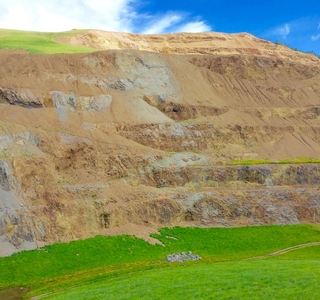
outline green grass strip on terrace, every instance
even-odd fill
[[[266,159],[257,159],[239,160],[235,160],[229,165],[249,165],[268,164],[303,164],[320,163],[320,159],[311,158],[303,157],[298,157],[294,158],[290,158],[276,161],[270,161]]]

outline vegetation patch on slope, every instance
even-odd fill
[[[14,30],[0,29],[0,49],[19,50],[24,50],[30,53],[43,54],[71,53],[82,53],[93,52],[97,50],[87,47],[77,46],[56,42],[55,38],[77,34],[86,31],[84,30],[74,30],[65,32],[55,33],[37,32]]]
[[[266,159],[259,159],[239,160],[234,160],[232,163],[232,165],[249,165],[268,164],[303,164],[316,163],[320,163],[320,159],[305,157],[297,157],[295,158],[289,158],[277,161],[270,161]]]

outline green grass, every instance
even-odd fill
[[[53,39],[60,37],[74,35],[78,33],[85,32],[85,30],[74,30],[66,32],[56,33],[32,32],[28,31],[12,30],[0,29],[0,49],[20,50],[24,50],[30,53],[43,54],[71,53],[83,53],[96,51],[98,50],[86,47],[69,45],[57,42]]]
[[[28,296],[63,290],[71,286],[93,282],[103,282],[138,272],[142,274],[147,270],[151,270],[174,272],[181,264],[168,263],[165,258],[167,254],[185,251],[190,251],[203,257],[202,261],[185,263],[184,266],[199,266],[216,265],[217,262],[232,261],[236,262],[242,259],[266,254],[295,245],[311,242],[320,241],[320,230],[318,226],[304,225],[296,225],[294,226],[273,226],[230,228],[165,228],[161,229],[159,234],[155,235],[164,245],[151,245],[143,240],[130,236],[105,237],[101,236],[84,240],[74,241],[68,244],[60,243],[47,246],[39,250],[21,252],[5,258],[0,258],[0,290],[12,287],[26,286],[32,289]]]
[[[226,263],[207,265],[189,265],[172,269],[153,270],[119,277],[94,283],[43,298],[57,300],[68,299],[85,300],[94,299],[189,299],[312,299],[320,299],[320,260],[315,262],[307,261],[261,261]]]
[[[290,158],[282,160],[276,161],[270,161],[266,159],[260,159],[240,160],[235,160],[230,164],[233,165],[248,165],[267,164],[299,164],[316,163],[320,163],[320,159],[311,158],[303,157],[297,157],[295,158]]]
[[[313,246],[311,247],[310,247],[294,250],[281,255],[270,258],[268,259],[271,259],[276,260],[274,259],[281,260],[319,260],[320,258],[320,246]]]
[[[120,276],[106,280],[100,281],[71,289],[43,298],[47,299],[144,299],[318,299],[320,295],[320,245],[306,248],[295,250],[279,256],[260,261],[232,262],[203,265],[196,265],[184,264],[177,268],[154,270]]]
[[[235,260],[261,255],[272,252],[295,245],[319,240],[320,234],[319,228],[309,225],[297,225],[295,226],[260,226],[233,228],[182,228],[178,227],[172,228],[164,228],[160,230],[160,235],[152,235],[163,243],[168,248],[173,251],[184,251],[191,250],[203,256],[205,256],[212,261]],[[166,236],[175,238],[177,239],[166,238]]]

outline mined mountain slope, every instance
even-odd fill
[[[98,30],[90,30],[82,32],[76,31],[72,34],[56,38],[57,41],[77,46],[84,46],[101,50],[138,50],[152,52],[156,52],[180,54],[189,54],[230,55],[250,55],[284,59],[289,59],[300,63],[317,65],[319,60],[313,55],[305,54],[297,51],[293,51],[287,47],[282,45],[278,45],[255,37],[247,33],[231,34],[227,34],[214,32],[200,33],[180,33],[156,35],[152,34],[146,35],[126,33],[107,32]]]
[[[313,55],[302,54],[255,38],[247,34],[233,35],[218,34],[143,36],[95,32],[101,36],[122,39],[129,37],[137,43],[143,41],[150,52],[124,49],[137,47],[128,43],[120,50],[112,50],[83,54],[38,55],[25,53],[0,52],[0,154],[0,255],[6,255],[21,249],[30,249],[42,244],[81,238],[103,233],[112,234],[125,232],[145,237],[158,227],[178,225],[199,226],[235,226],[251,224],[290,224],[302,222],[319,222],[320,197],[319,193],[320,169],[318,162],[320,150],[320,60]],[[287,159],[300,164],[294,164],[232,165],[234,160],[256,161],[263,160],[275,161]],[[173,51],[160,51],[161,42]],[[220,52],[210,56],[215,43]],[[100,40],[90,47],[105,47]],[[83,32],[77,40],[86,39]]]

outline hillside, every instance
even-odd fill
[[[32,54],[22,50],[20,42],[24,35],[20,32],[18,38],[20,46],[0,51],[0,138],[0,255],[5,256],[22,249],[32,249],[39,245],[82,238],[102,234],[130,233],[153,241],[148,235],[159,227],[176,225],[201,227],[276,224],[319,223],[320,196],[319,192],[320,172],[320,60],[315,55],[302,53],[244,34],[231,35],[218,33],[151,35],[122,34],[91,30],[44,37],[56,43],[59,54]],[[70,52],[101,50],[96,52],[63,54],[63,46]]]

